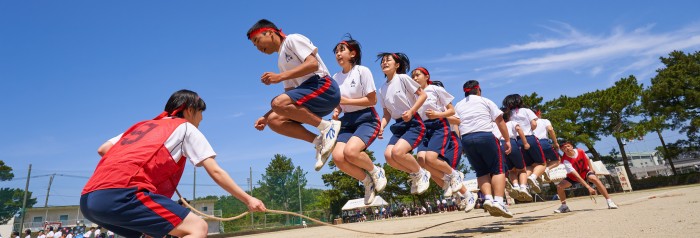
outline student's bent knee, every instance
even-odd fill
[[[273,111],[276,111],[283,110],[288,106],[293,103],[291,99],[288,95],[284,94],[282,94],[272,99],[271,103],[271,107]]]

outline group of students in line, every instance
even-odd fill
[[[298,34],[285,35],[273,22],[262,19],[249,28],[246,36],[258,50],[266,54],[278,53],[279,73],[265,71],[259,80],[266,85],[282,83],[285,91],[272,99],[271,109],[255,121],[254,127],[260,131],[267,127],[277,133],[311,143],[316,151],[316,171],[320,170],[331,155],[338,168],[364,185],[366,205],[372,203],[377,193],[382,192],[388,182],[382,167],[374,165],[365,151],[375,140],[384,138],[384,130],[393,121],[389,128],[392,134],[384,151],[384,157],[389,165],[410,175],[411,194],[425,193],[431,179],[444,190],[444,196],[458,198],[460,210],[471,211],[476,199],[463,183],[464,175],[456,169],[464,152],[475,170],[480,191],[485,194],[484,208],[493,216],[512,217],[503,201],[507,183],[505,173],[510,168],[513,189],[520,192],[528,188],[539,193],[539,186],[536,179],[545,172],[543,145],[532,132],[540,127],[532,111],[523,107],[519,95],[510,95],[504,101],[505,109],[500,108],[492,101],[483,97],[478,81],[468,80],[463,87],[465,97],[453,105],[454,97],[445,90],[440,82],[431,80],[429,71],[422,66],[410,71],[410,61],[404,53],[381,53],[377,55],[386,82],[377,90],[374,79],[369,69],[361,64],[362,54],[360,43],[351,37],[336,44],[333,50],[341,71],[331,76],[313,43],[305,36]],[[247,205],[250,211],[266,211],[264,203],[244,192],[214,160],[216,154],[198,128],[206,105],[196,92],[181,89],[170,96],[163,112],[155,118],[137,123],[123,133],[105,142],[97,151],[103,157],[82,193],[80,207],[86,218],[122,236],[135,237],[143,233],[153,237],[161,237],[168,234],[180,237],[206,237],[207,226],[204,220],[171,200],[188,159],[193,165],[203,167],[216,183]],[[506,121],[514,121],[523,133],[520,140],[515,140]],[[508,160],[504,163],[504,157],[510,158],[522,146],[526,155],[520,161]],[[307,130],[302,124],[317,127],[318,133]],[[374,108],[377,102],[381,103],[382,117]],[[417,159],[410,153],[417,150]],[[330,114],[332,120],[322,120]],[[524,172],[525,165],[532,169]]]
[[[90,227],[87,231],[83,232],[79,232],[69,228],[59,228],[54,231],[54,226],[50,226],[45,230],[41,230],[36,234],[35,238],[74,238],[72,237],[81,238],[113,238],[114,234],[111,230],[104,233],[101,232],[101,227]],[[32,232],[29,228],[24,231],[24,238],[32,238]],[[19,232],[14,232],[11,238],[21,238]],[[1,234],[0,238],[2,238]]]

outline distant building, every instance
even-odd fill
[[[78,226],[97,227],[97,225],[86,219],[80,211],[79,205],[74,205],[72,206],[53,206],[37,208],[28,208],[26,212],[26,216],[24,225],[24,229],[29,229],[35,232],[44,228],[48,224],[59,224],[63,227],[74,227]],[[217,199],[208,199],[204,200],[198,200],[192,201],[189,204],[205,214],[220,217],[222,215],[221,210],[214,210],[214,205]],[[209,234],[217,234],[222,232],[221,222],[208,219],[204,219],[207,221],[209,229]],[[22,220],[18,218],[19,219],[15,219],[14,228],[15,230],[19,230],[19,224]]]
[[[665,176],[672,175],[671,167],[670,167],[660,151],[653,150],[655,151],[643,152],[632,152],[626,153],[631,172],[638,178],[643,178],[655,176]],[[695,165],[700,165],[700,158],[686,157],[679,159],[673,159],[674,165],[678,173],[684,173],[693,171]],[[622,166],[623,164],[621,155],[617,155],[615,159],[618,163],[618,166]]]

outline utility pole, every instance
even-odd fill
[[[300,179],[301,171],[299,171],[298,178],[298,185],[299,203],[299,214],[302,215],[303,215],[302,204],[301,195],[301,191],[300,187],[301,181]],[[302,219],[300,216],[300,224],[302,223],[301,220]]]
[[[48,205],[47,207],[50,191],[50,189],[55,175],[56,175],[55,173],[50,176],[50,179],[48,187],[46,196],[45,203],[44,207],[46,208],[46,212],[45,216],[44,221],[48,221]]]
[[[27,179],[24,192],[23,204],[22,206],[21,217],[22,215],[20,226],[20,231],[23,231],[24,229],[23,225],[24,225],[26,211],[26,205],[28,193],[28,188],[30,180],[31,174],[31,169],[32,165],[30,164],[29,163],[29,167]]]

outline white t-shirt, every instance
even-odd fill
[[[493,101],[483,97],[475,95],[470,95],[459,101],[455,106],[455,111],[460,120],[459,130],[462,135],[475,132],[492,132],[495,119],[503,113]]]
[[[549,139],[547,131],[547,127],[550,126],[551,126],[551,122],[549,120],[540,118],[540,119],[537,120],[537,126],[535,130],[533,132],[535,136],[539,139]]]
[[[364,97],[371,93],[376,91],[376,88],[371,71],[367,67],[360,65],[355,65],[347,74],[345,73],[339,72],[333,75],[333,79],[338,83],[340,90],[341,96],[347,98],[356,99]],[[343,105],[340,106],[344,113],[358,111],[369,107],[366,106]]]
[[[516,126],[518,126],[518,123],[514,121],[507,121],[506,124],[507,130],[509,134],[509,138],[513,138],[517,139],[519,135],[518,135],[517,131]]]
[[[286,36],[279,49],[278,66],[280,73],[288,71],[301,65],[307,57],[313,54],[317,49],[307,37],[299,34],[291,34]],[[319,66],[317,71],[297,78],[285,80],[283,82],[284,88],[294,88],[299,86],[307,79],[315,75],[322,77],[330,75],[328,70],[321,58],[320,55],[316,53],[315,55],[318,62]]]
[[[566,172],[567,174],[569,173],[576,172],[575,168],[573,166],[568,160],[564,160],[563,163],[565,167]],[[577,158],[578,156],[578,149],[574,149],[574,155],[569,157],[573,158]],[[588,159],[587,155],[586,158],[587,159]]]
[[[416,92],[420,89],[420,85],[405,74],[395,74],[392,80],[390,80],[383,85],[379,90],[380,102],[383,108],[385,108],[390,112],[391,118],[396,119],[400,118],[404,112],[410,110],[417,100]]]
[[[177,127],[175,130],[165,142],[165,146],[171,153],[173,159],[177,163],[182,156],[187,157],[194,166],[200,166],[199,163],[204,160],[211,157],[216,156],[216,154],[206,138],[204,136],[193,124],[186,122]],[[123,133],[109,140],[112,144],[116,144],[123,135]],[[96,230],[95,234],[99,234]]]
[[[451,103],[454,98],[455,97],[450,94],[442,87],[434,85],[428,85],[424,90],[427,95],[427,99],[426,100],[419,110],[419,114],[423,119],[427,120],[429,118],[425,115],[425,111],[429,109],[434,110],[432,111],[442,112],[446,111],[446,106]]]
[[[73,235],[69,233],[69,234],[66,235],[66,238],[73,238]]]
[[[531,110],[527,108],[521,108],[519,109],[515,109],[511,110],[511,115],[509,121],[514,121],[518,123],[526,136],[530,135],[534,135],[533,134],[531,127],[531,121],[534,120],[538,119],[538,118],[535,113]]]
[[[31,238],[31,235],[26,235],[25,238]]]
[[[55,235],[54,231],[50,231],[47,233],[47,237],[54,237],[54,233]]]
[[[60,231],[58,231],[54,233],[54,238],[60,238],[62,236],[62,232]]]
[[[89,230],[85,232],[83,236],[86,238],[88,238],[92,235],[92,231]]]
[[[493,129],[492,127],[492,132],[496,138],[498,138],[500,140],[504,140],[504,139],[500,131],[500,130],[495,122],[492,123]]]
[[[46,238],[46,235],[44,234],[37,236],[37,238]],[[1,238],[1,237],[0,236],[0,238]]]

